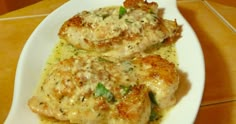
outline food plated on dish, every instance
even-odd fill
[[[28,98],[26,103],[32,111],[40,115],[42,123],[162,123],[166,123],[166,117],[168,121],[169,111],[174,110],[175,103],[182,104],[176,96],[177,89],[181,83],[179,70],[183,70],[178,66],[182,62],[178,59],[178,44],[182,31],[178,22],[178,17],[170,20],[159,15],[159,8],[156,2],[126,0],[123,5],[119,4],[110,6],[105,6],[81,11],[63,21],[57,30],[59,39],[56,44],[51,46],[51,51],[46,52],[48,57],[43,60],[48,64],[43,64],[41,74],[34,86],[35,91]]]
[[[78,123],[82,124],[97,123],[143,124],[153,122],[160,119],[163,114],[160,112],[175,104],[175,93],[178,87],[179,79],[177,68],[174,63],[170,62],[156,53],[162,47],[174,47],[172,43],[167,44],[180,34],[177,22],[164,19],[158,15],[158,4],[154,2],[125,0],[123,6],[106,7],[97,9],[92,11],[83,11],[74,16],[64,23],[59,32],[60,38],[73,47],[75,47],[71,54],[67,52],[58,50],[51,56],[57,59],[51,59],[45,70],[47,70],[44,75],[41,83],[38,87],[36,92],[29,101],[28,105],[33,112],[45,117],[53,118],[59,121],[66,121],[69,123]],[[67,49],[71,49],[65,45],[60,50]],[[170,52],[164,54],[176,54]],[[65,55],[60,55],[61,51]],[[69,55],[74,54],[74,56]]]

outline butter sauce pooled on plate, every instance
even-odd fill
[[[42,116],[42,123],[122,123],[134,124],[155,123],[161,121],[162,112],[166,110],[175,104],[175,92],[178,88],[179,80],[177,69],[177,63],[175,47],[175,43],[167,43],[179,36],[179,27],[175,21],[166,20],[158,16],[158,4],[153,2],[149,3],[141,0],[136,1],[130,0],[126,0],[123,6],[101,8],[93,11],[85,11],[76,15],[64,23],[59,32],[60,40],[49,59],[42,76],[42,79],[36,91],[28,103],[29,106],[32,111]]]

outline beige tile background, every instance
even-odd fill
[[[6,13],[10,11],[15,10],[19,8],[21,8],[28,5],[38,2],[40,0],[0,0],[0,14]]]
[[[12,11],[8,13],[1,15],[0,16],[0,43],[1,41],[0,50],[0,56],[1,60],[0,69],[0,100],[1,104],[0,109],[0,123],[3,123],[9,112],[11,105],[13,95],[14,85],[14,80],[17,63],[22,49],[25,43],[30,35],[40,22],[51,12],[61,5],[67,1],[65,0],[44,0],[37,3],[18,10]]]
[[[5,30],[0,30],[0,43],[1,41],[0,49],[0,53],[1,61],[0,68],[1,72],[0,77],[0,99],[1,103],[0,110],[0,122],[1,124],[6,117],[11,106],[11,103],[13,95],[14,80],[16,68],[19,56],[23,47],[25,43],[25,42],[36,27],[44,18],[45,17],[39,17],[35,18],[19,19],[14,20],[0,21],[0,28]]]
[[[206,67],[206,77],[204,95],[202,101],[200,110],[196,119],[196,124],[236,124],[235,116],[236,118],[236,68],[235,64],[236,58],[236,33],[231,26],[235,26],[236,20],[235,10],[236,8],[234,0],[221,1],[189,0],[183,0],[178,2],[178,7],[180,11],[183,15],[188,21],[191,25],[195,31],[200,41],[204,54],[205,61]]]
[[[234,32],[228,28],[226,24],[222,22],[222,20],[216,15],[201,1],[195,1],[193,2],[179,2],[178,5],[180,11],[183,15],[188,21],[194,29],[200,41],[201,45],[203,49],[206,67],[206,80],[205,91],[202,104],[210,104],[221,101],[221,102],[225,101],[229,101],[236,98],[236,83],[236,79],[234,75],[236,75],[234,71],[236,68],[235,64],[236,59],[236,55],[233,57],[231,53],[235,51],[236,46],[235,42],[236,40],[236,36]],[[233,68],[227,68],[226,66],[229,66]]]
[[[205,2],[207,2],[207,4],[209,4],[212,8],[214,12],[215,10],[215,14],[217,14],[219,16],[221,16],[219,17],[224,20],[221,20],[226,22],[224,23],[226,23],[231,26],[229,27],[232,28],[236,33],[236,0],[233,1],[229,3],[226,3],[218,1],[213,1],[209,0]]]
[[[69,0],[43,0],[41,1],[40,1],[32,5],[30,5],[26,7],[13,11],[11,11],[8,13],[6,13],[0,16],[0,19],[3,18],[15,17],[26,16],[39,15],[43,15],[48,14],[67,1]]]

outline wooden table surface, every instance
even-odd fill
[[[177,0],[178,6],[180,11],[190,24],[192,26],[198,37],[203,50],[206,68],[206,77],[204,93],[199,111],[195,123],[198,124],[236,124],[236,0]],[[0,123],[3,123],[7,116],[10,109],[13,95],[15,73],[17,64],[22,48],[30,35],[37,26],[48,14],[67,1],[68,0],[44,0],[21,9],[16,10],[0,16],[0,56],[1,60],[0,67]]]

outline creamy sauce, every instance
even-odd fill
[[[62,84],[60,79],[64,77],[64,75],[69,74],[69,78],[73,78],[72,74],[76,73],[76,76],[80,77],[81,75],[85,75],[89,81],[93,82],[97,80],[96,76],[101,74],[103,78],[99,79],[103,81],[109,77],[99,71],[97,68],[90,69],[95,73],[81,73],[84,71],[76,71],[77,66],[81,67],[86,71],[84,72],[91,71],[86,67],[90,67],[92,62],[88,61],[91,59],[81,59],[83,64],[79,63],[79,58],[85,56],[92,57],[110,56],[115,59],[114,64],[119,58],[123,62],[125,60],[137,57],[138,60],[140,56],[147,57],[146,55],[158,55],[170,62],[178,66],[176,52],[175,44],[167,42],[168,38],[174,37],[177,29],[177,23],[174,21],[160,20],[157,14],[157,5],[153,4],[143,3],[139,3],[144,5],[139,5],[141,9],[133,7],[127,7],[124,14],[121,15],[121,10],[119,6],[102,8],[91,12],[85,11],[80,13],[72,18],[63,25],[59,32],[59,37],[65,40],[60,40],[55,46],[45,65],[45,67],[42,73],[39,85],[35,94],[40,94],[40,93],[44,87],[41,86],[44,84],[50,84],[46,86],[50,91],[54,91],[54,89],[50,89],[51,86],[55,88],[53,84]],[[152,101],[151,96],[149,96],[151,101],[146,96],[140,99],[146,98],[149,104],[147,106],[144,110],[148,110],[144,115],[145,121],[141,121],[135,117],[135,122],[139,121],[140,123],[148,121],[149,116],[151,120],[156,118],[156,111],[158,115],[158,120],[149,122],[151,124],[159,124],[170,108],[160,110],[162,104],[157,105]],[[51,73],[55,69],[54,65],[61,61],[68,62],[63,60],[73,58],[78,61],[72,61],[74,62],[70,72],[55,76]],[[42,116],[40,116],[40,124],[71,124],[67,121],[60,121],[53,118]],[[124,82],[125,79],[129,83],[127,76],[136,77],[131,74],[118,74],[117,78],[124,78],[121,80],[117,80],[117,82]],[[73,119],[68,119],[72,122],[79,122],[78,119],[85,114],[83,110],[80,115],[73,116]],[[124,62],[118,67],[127,69],[134,68]],[[162,94],[169,94],[164,91],[174,90],[168,87],[163,90],[154,89],[158,91]],[[144,69],[148,69],[153,72],[155,68],[147,65]],[[140,70],[137,69],[140,75],[147,74],[146,71]],[[40,98],[49,98],[48,94],[41,94]],[[68,99],[73,102],[75,101],[72,97],[62,100],[68,102]],[[63,104],[60,99],[60,105],[67,108],[69,104]],[[63,109],[60,108],[59,115],[64,114]],[[86,106],[82,105],[77,110],[81,110]],[[67,70],[71,65],[66,65],[64,70]],[[158,80],[157,85],[165,84]],[[155,83],[149,87],[149,93]],[[70,94],[76,95],[81,93],[74,92]],[[88,87],[93,87],[93,85],[86,83]],[[96,67],[101,67],[103,66],[97,63]],[[116,84],[108,82],[109,86]],[[108,71],[110,72],[115,75],[117,72]],[[82,88],[78,90],[78,92],[83,92]],[[97,102],[91,101],[89,103],[95,104]],[[65,82],[71,82],[68,78]],[[166,103],[172,103],[170,99]],[[91,108],[90,104],[88,104],[87,108]],[[152,110],[150,117],[150,105]],[[51,101],[47,100],[47,102],[55,102],[50,99]],[[168,98],[163,95],[164,99],[168,99]],[[100,115],[93,112],[93,115]],[[94,78],[90,78],[90,75],[94,76]],[[178,79],[176,75],[173,79]],[[68,90],[70,88],[66,87],[64,89]],[[85,120],[92,120],[92,119],[89,118]],[[141,65],[145,65],[145,63],[141,63]],[[93,92],[95,88],[91,88]],[[57,118],[57,113],[54,117]],[[55,87],[59,89],[62,87]],[[106,120],[102,118],[101,121]],[[38,104],[41,105],[42,101]],[[85,90],[88,90],[86,86]],[[77,99],[79,97],[73,97]],[[152,106],[149,102],[152,102]],[[144,106],[146,104],[140,104]],[[139,113],[145,113],[143,111]],[[67,120],[66,118],[61,120]],[[146,93],[146,95],[151,95]],[[157,97],[153,99],[160,98]],[[172,69],[173,65],[171,65]],[[172,97],[173,93],[171,93]],[[50,116],[54,115],[46,115]]]
[[[73,57],[79,56],[83,56],[86,54],[97,54],[95,53],[89,52],[82,50],[78,49],[74,47],[70,44],[63,40],[60,40],[56,45],[54,49],[53,50],[52,54],[50,55],[46,65],[46,68],[44,69],[50,68],[51,65],[58,63],[58,62],[63,60],[66,59]],[[163,58],[169,61],[170,62],[174,63],[175,65],[179,64],[177,62],[177,58],[175,44],[171,44],[165,45],[167,44],[163,43],[162,44],[154,46],[151,48],[152,50],[146,52],[148,53],[160,55]]]
[[[45,64],[45,68],[42,74],[41,80],[39,86],[41,85],[41,84],[48,74],[52,66],[53,65],[65,59],[72,58],[70,57],[83,56],[89,54],[96,54],[94,53],[89,53],[83,50],[80,50],[74,47],[65,41],[64,40],[60,40],[56,45],[52,53],[49,57],[46,66]],[[170,62],[174,63],[176,66],[178,65],[177,60],[175,44],[170,44],[166,45],[165,43],[160,44],[162,45],[157,45],[152,47],[150,50],[146,51],[148,53],[160,55],[161,57],[166,59]],[[51,118],[40,116],[40,123],[43,124],[69,124],[69,122],[62,122]],[[155,124],[160,123],[160,122],[163,117],[168,111],[169,110],[164,110],[161,114],[162,118],[157,121],[150,122],[150,124]]]

